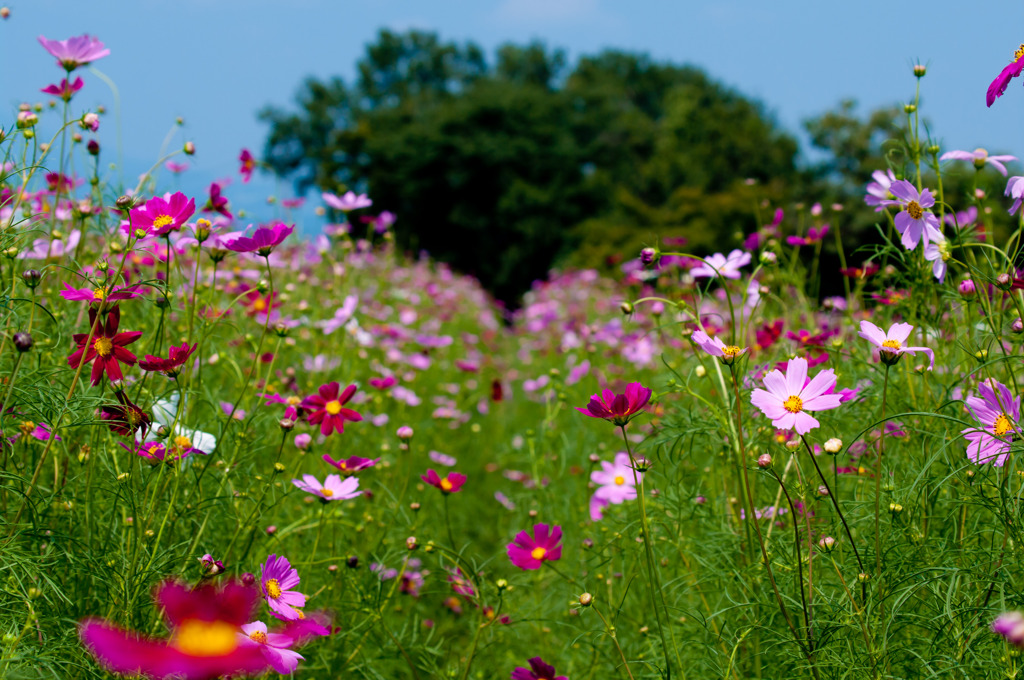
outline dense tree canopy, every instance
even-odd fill
[[[297,112],[271,108],[260,114],[271,126],[264,156],[276,173],[293,180],[300,192],[313,187],[333,191],[350,188],[371,193],[377,207],[398,213],[397,236],[404,247],[424,250],[477,277],[500,298],[511,302],[557,260],[570,255],[585,263],[599,262],[618,252],[632,252],[664,235],[685,236],[697,246],[719,246],[736,230],[752,225],[750,179],[757,180],[763,196],[781,196],[800,180],[795,139],[781,132],[762,107],[710,79],[699,69],[655,62],[642,55],[611,51],[580,59],[570,71],[564,53],[537,44],[500,47],[492,65],[477,45],[444,43],[434,34],[415,31],[399,34],[384,30],[359,63],[357,82],[307,80],[299,91]]]

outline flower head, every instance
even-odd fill
[[[1018,647],[1024,647],[1024,614],[1017,611],[1007,612],[998,616],[991,625],[991,630],[995,633],[1003,637],[1012,644]]]
[[[953,160],[961,160],[970,162],[974,165],[976,169],[981,170],[987,164],[992,166],[1005,177],[1008,175],[1007,170],[1003,162],[1016,161],[1017,157],[1010,155],[989,155],[986,149],[982,148],[978,148],[972,152],[961,150],[955,150],[944,153],[939,159],[940,161]]]
[[[300,578],[297,571],[284,556],[270,555],[261,568],[260,589],[269,607],[287,621],[302,617],[295,608],[305,606],[307,596],[292,589],[300,583]]]
[[[196,211],[195,200],[187,197],[180,191],[173,194],[151,198],[141,207],[130,210],[132,229],[144,229],[148,234],[158,236],[165,236],[172,231],[179,231]]]
[[[339,197],[332,193],[326,192],[322,193],[322,198],[327,205],[335,209],[345,212],[372,206],[372,201],[364,194],[358,195],[351,191],[347,191],[343,196]]]
[[[252,237],[239,237],[226,243],[226,247],[230,250],[244,253],[255,252],[262,257],[266,257],[294,231],[294,226],[289,226],[282,223],[275,223],[267,227],[261,226],[254,232]]]
[[[258,648],[239,644],[237,633],[253,612],[258,601],[256,590],[233,580],[220,587],[210,584],[193,587],[174,581],[165,581],[155,590],[154,599],[165,615],[172,634],[166,639],[149,637],[120,627],[103,619],[89,618],[79,624],[79,636],[84,645],[103,667],[109,671],[126,675],[144,675],[151,678],[187,678],[191,680],[212,680],[221,676],[262,673],[270,665]]]
[[[428,484],[437,488],[445,495],[458,492],[464,484],[467,478],[465,475],[457,472],[450,472],[443,479],[432,469],[428,469],[427,474],[422,476],[421,479]]]
[[[528,660],[529,668],[517,667],[513,672],[511,676],[511,680],[568,680],[567,676],[556,676],[556,671],[554,667],[546,663],[539,657],[534,657]]]
[[[161,372],[170,377],[175,377],[183,366],[197,349],[197,342],[191,346],[186,342],[179,346],[171,346],[168,351],[169,357],[163,358],[147,354],[144,360],[139,361],[139,367],[143,370],[153,372]]]
[[[1024,43],[1014,52],[1014,61],[1004,68],[988,87],[986,97],[986,103],[989,108],[998,97],[1002,96],[1012,79],[1019,76],[1024,68]]]
[[[623,394],[615,394],[609,389],[604,389],[600,395],[592,395],[589,403],[586,408],[577,407],[578,411],[590,417],[601,418],[611,421],[617,426],[624,426],[649,402],[652,392],[649,388],[645,388],[638,382],[628,384]]]
[[[339,475],[333,474],[327,476],[322,485],[313,475],[304,474],[302,480],[292,479],[293,484],[300,489],[317,496],[324,502],[357,498],[361,493],[358,489],[360,480],[356,477],[347,477],[343,480]]]
[[[373,467],[380,461],[381,458],[371,459],[354,456],[344,459],[335,460],[328,454],[323,454],[323,460],[336,468],[346,475],[350,474]]]
[[[893,182],[897,181],[893,171],[890,169],[885,171],[877,170],[872,173],[873,182],[869,183],[866,187],[865,203],[870,206],[875,206],[876,213],[884,210],[887,201],[892,199],[893,195],[890,192],[890,187]]]
[[[69,72],[74,70],[78,67],[88,64],[110,54],[110,50],[104,48],[104,44],[97,39],[86,34],[64,40],[49,40],[42,36],[38,37],[40,44],[53,56],[57,59],[58,65],[64,68]]]
[[[752,254],[734,248],[727,256],[720,253],[716,253],[709,256],[699,265],[689,272],[695,278],[716,278],[720,276],[731,279],[736,279],[740,278],[739,268],[750,263]]]
[[[967,450],[968,458],[978,464],[991,463],[997,466],[1003,466],[1007,460],[1013,437],[1022,434],[1018,424],[1020,419],[1020,397],[1014,397],[1006,386],[990,378],[978,385],[979,396],[970,396],[965,399],[968,410],[978,422],[978,426],[961,430],[968,443]]]
[[[733,345],[725,345],[723,341],[718,338],[711,338],[703,330],[695,330],[691,336],[692,340],[702,349],[710,355],[718,357],[724,364],[731,365],[736,359],[747,351],[747,348],[743,348]]]
[[[929,189],[918,192],[912,183],[906,180],[897,180],[891,184],[889,191],[895,196],[895,200],[882,201],[882,205],[899,205],[903,209],[894,217],[894,225],[902,236],[901,242],[907,250],[915,249],[922,238],[927,246],[930,239],[938,240],[942,238],[940,224],[937,217],[927,209],[936,203]]]
[[[1015,176],[1008,179],[1004,194],[1014,199],[1012,206],[1008,211],[1011,216],[1019,210],[1024,199],[1024,177],[1020,176]]]
[[[883,362],[894,364],[904,353],[914,356],[918,351],[926,354],[930,360],[929,371],[934,367],[934,352],[930,348],[906,346],[906,342],[913,328],[911,324],[901,323],[892,324],[887,332],[883,332],[879,327],[866,320],[861,320],[859,336],[867,340],[876,347]]]
[[[821,371],[813,380],[807,381],[807,360],[799,356],[788,362],[786,376],[776,368],[764,377],[763,383],[767,390],[755,389],[751,396],[751,403],[761,409],[764,414],[771,419],[774,426],[783,429],[795,429],[798,434],[803,435],[821,424],[807,412],[834,409],[840,405],[840,395],[832,394],[836,381],[833,369]]]
[[[203,208],[203,212],[215,212],[220,214],[229,219],[234,218],[228,206],[228,199],[222,195],[222,187],[218,182],[212,182],[209,188],[209,198]]]
[[[86,301],[100,306],[105,302],[111,302],[138,297],[143,294],[138,284],[128,287],[120,287],[102,286],[95,288],[89,288],[77,289],[64,282],[65,289],[60,292],[60,296],[69,301]]]
[[[633,464],[627,452],[620,452],[615,455],[614,462],[601,461],[601,470],[596,470],[591,473],[591,481],[598,486],[591,497],[590,508],[591,520],[598,521],[603,518],[603,508],[610,504],[621,504],[637,497],[635,482],[643,477],[643,473],[634,471]]]
[[[74,94],[78,92],[85,85],[81,77],[77,77],[73,82],[63,78],[60,85],[52,84],[41,90],[44,93],[50,94],[54,96],[59,97],[66,102],[70,101]]]
[[[555,561],[561,558],[561,546],[562,530],[560,526],[549,527],[546,523],[533,525],[533,537],[525,531],[521,531],[512,543],[507,546],[507,551],[509,558],[514,565],[524,570],[532,570],[539,569],[544,561]]]
[[[100,323],[97,319],[98,310],[94,307],[89,308],[89,316],[90,328],[97,328],[90,339],[90,333],[78,333],[71,336],[78,348],[68,357],[68,365],[76,369],[82,364],[92,363],[91,382],[94,386],[99,384],[105,372],[112,383],[117,383],[123,379],[120,362],[132,367],[136,362],[136,356],[124,347],[137,341],[142,335],[142,331],[118,332],[120,316],[119,306],[115,305],[109,310],[105,323]]]
[[[327,436],[335,432],[344,433],[344,421],[357,422],[362,420],[361,414],[344,406],[352,397],[358,388],[353,383],[339,393],[340,387],[339,382],[331,382],[319,387],[317,394],[307,397],[301,403],[301,407],[309,412],[307,419],[312,424],[320,425],[322,435]]]
[[[238,159],[241,165],[239,171],[243,178],[243,183],[248,183],[251,179],[251,177],[256,165],[256,160],[248,149],[243,148]]]

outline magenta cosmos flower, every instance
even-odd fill
[[[1020,417],[1020,397],[1014,397],[1006,386],[994,380],[990,379],[979,385],[979,396],[970,396],[965,399],[968,410],[978,422],[978,426],[961,430],[968,442],[967,453],[970,460],[978,464],[991,463],[997,466],[1003,466],[1008,458],[1011,443],[1015,435],[1020,435],[1021,431],[1018,424]]]
[[[557,675],[554,667],[546,663],[539,657],[535,657],[528,660],[529,668],[517,667],[513,672],[511,676],[511,680],[568,680],[567,676]]]
[[[347,500],[358,497],[361,493],[358,489],[360,480],[356,477],[348,477],[343,480],[339,475],[334,474],[328,475],[322,485],[313,475],[304,474],[302,480],[292,479],[293,484],[300,489],[317,496],[324,502],[339,500]]]
[[[738,357],[746,352],[748,348],[743,348],[733,345],[725,345],[723,341],[718,338],[711,338],[703,330],[695,330],[691,337],[696,344],[707,353],[718,358],[724,363],[728,365],[732,363]]]
[[[884,332],[877,326],[866,320],[861,320],[859,336],[869,341],[878,349],[880,359],[884,362],[893,365],[903,354],[916,355],[917,351],[926,354],[930,360],[929,371],[934,368],[934,352],[930,348],[906,346],[906,342],[913,328],[911,324],[901,323],[896,323],[889,327],[888,332]]]
[[[831,393],[835,386],[836,378],[833,369],[822,370],[813,380],[807,381],[807,360],[798,356],[788,362],[786,375],[776,368],[764,377],[763,383],[767,390],[755,389],[751,396],[751,403],[761,409],[766,416],[771,419],[774,426],[781,429],[795,429],[798,434],[803,435],[821,424],[807,412],[827,410],[837,408],[841,402],[840,395]]]
[[[621,427],[625,425],[642,410],[649,401],[652,394],[651,390],[642,386],[638,381],[627,385],[624,394],[617,395],[609,389],[604,389],[600,395],[592,395],[589,403],[586,408],[577,407],[578,411],[590,417],[606,419]]]
[[[91,382],[94,386],[99,384],[105,372],[112,383],[116,383],[124,379],[119,361],[129,366],[136,364],[136,356],[124,347],[139,339],[143,335],[140,331],[118,332],[120,314],[119,307],[115,305],[107,314],[106,323],[97,323],[96,318],[98,311],[94,306],[89,309],[90,329],[96,324],[96,331],[92,336],[91,343],[87,348],[86,343],[89,338],[89,333],[77,333],[71,337],[78,347],[68,358],[68,366],[77,369],[81,363],[92,363]]]
[[[110,54],[109,49],[105,49],[104,44],[97,39],[86,34],[81,36],[73,37],[66,40],[49,40],[42,36],[38,37],[40,44],[53,56],[57,59],[59,65],[69,72],[80,66],[88,64]]]
[[[874,181],[867,184],[866,189],[865,203],[870,206],[874,206],[877,213],[885,209],[886,201],[893,199],[893,197],[889,190],[891,184],[897,180],[893,171],[890,169],[885,171],[877,170],[872,173],[872,177]]]
[[[318,387],[318,393],[305,398],[301,403],[301,408],[309,412],[307,419],[311,424],[320,425],[321,434],[327,436],[336,431],[343,434],[345,421],[356,422],[362,421],[362,417],[357,411],[343,407],[352,397],[358,388],[352,383],[339,394],[340,386],[338,382],[332,382]]]
[[[620,452],[615,455],[614,462],[601,461],[601,470],[596,470],[591,473],[591,481],[598,486],[591,498],[590,507],[591,520],[598,521],[603,518],[603,508],[611,504],[621,504],[637,497],[637,493],[634,483],[634,471],[630,457],[627,452]],[[636,480],[642,479],[643,472],[636,472]]]
[[[248,183],[251,179],[251,177],[256,165],[256,160],[248,149],[243,148],[239,157],[240,167],[239,171],[243,178],[243,183]]]
[[[286,620],[293,620],[301,618],[301,613],[294,608],[304,607],[306,602],[306,596],[292,589],[300,583],[300,578],[297,571],[284,556],[270,555],[261,568],[261,578],[260,583],[261,591],[269,607],[278,615]]]
[[[326,192],[322,193],[322,198],[327,205],[335,209],[345,212],[372,206],[372,200],[368,198],[364,193],[358,195],[351,191],[347,191],[343,196],[339,197],[332,193]]]
[[[901,242],[907,250],[915,249],[922,238],[927,246],[930,239],[938,240],[942,238],[940,224],[937,217],[927,209],[936,203],[929,189],[924,189],[919,193],[912,183],[906,180],[897,180],[890,185],[889,191],[895,196],[895,200],[882,201],[884,205],[899,205],[903,209],[894,217],[894,225],[902,236]]]
[[[78,92],[85,85],[81,77],[78,77],[70,83],[68,79],[63,79],[59,85],[53,84],[41,89],[42,92],[58,97],[67,102],[71,100],[74,94]]]
[[[1018,647],[1024,647],[1024,614],[1017,611],[1012,611],[1000,615],[995,619],[991,625],[991,630],[995,633],[1003,637],[1012,644]]]
[[[83,620],[79,626],[79,636],[86,648],[107,671],[127,675],[143,675],[149,678],[186,678],[190,680],[210,680],[224,676],[259,674],[269,668],[268,660],[257,647],[239,644],[238,633],[245,622],[249,620],[258,602],[257,591],[238,582],[230,581],[220,588],[209,584],[193,587],[173,581],[167,581],[157,587],[153,598],[166,617],[171,634],[168,639],[154,638],[121,628],[105,620],[94,618]]]
[[[65,290],[60,292],[60,296],[69,301],[84,301],[99,304],[105,301],[111,302],[138,297],[142,295],[139,284],[127,287],[115,287],[111,289],[107,285],[92,289],[87,288],[81,289],[72,288],[69,284],[64,283]]]
[[[739,268],[750,263],[751,259],[751,254],[735,248],[727,256],[720,253],[716,253],[709,256],[698,266],[693,268],[689,273],[695,278],[715,278],[721,276],[725,278],[734,279],[740,278]]]
[[[998,97],[1002,96],[1012,79],[1019,76],[1024,68],[1024,43],[1014,52],[1014,61],[1004,68],[988,87],[986,97],[986,103],[989,108]]]
[[[546,524],[542,523],[533,526],[533,537],[525,531],[521,531],[512,543],[507,546],[507,551],[509,558],[514,565],[525,570],[534,570],[539,569],[544,561],[555,561],[561,558],[561,546],[562,530],[560,526],[550,527]]]
[[[226,247],[230,250],[243,253],[255,252],[262,257],[266,257],[294,231],[294,225],[290,226],[280,223],[274,223],[268,227],[262,226],[255,231],[252,237],[240,237],[227,242]]]
[[[145,359],[139,361],[139,367],[143,370],[151,372],[161,372],[172,378],[178,375],[182,366],[186,363],[198,347],[197,342],[191,346],[186,342],[179,346],[171,346],[168,351],[170,357],[164,358],[151,355],[146,355]]]
[[[379,462],[380,458],[374,459],[363,458],[356,456],[352,456],[346,459],[335,460],[328,454],[323,454],[322,459],[339,470],[344,474],[352,474],[359,471],[373,467]]]
[[[987,164],[992,166],[1006,178],[1008,172],[1003,162],[1016,161],[1017,157],[1010,155],[989,155],[986,149],[982,148],[978,148],[972,152],[960,150],[955,150],[944,153],[939,159],[940,161],[951,160],[957,160],[970,161],[979,171]]]
[[[172,231],[180,231],[196,210],[195,200],[187,197],[180,191],[160,197],[154,197],[150,199],[141,207],[130,210],[132,230],[141,229],[146,231],[148,235],[165,236]]]
[[[439,489],[445,495],[458,492],[464,484],[467,478],[465,475],[457,472],[450,472],[443,479],[432,469],[428,469],[427,474],[420,477],[423,481]]]

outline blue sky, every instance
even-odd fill
[[[0,100],[7,128],[20,101],[46,101],[39,88],[60,80],[62,72],[36,41],[38,34],[58,40],[88,32],[103,40],[112,54],[94,64],[119,87],[126,178],[134,178],[152,163],[176,117],[185,118],[183,137],[194,141],[199,149],[179,187],[200,196],[213,178],[236,176],[227,196],[259,215],[267,195],[289,196],[290,189],[265,176],[244,187],[237,181],[237,155],[243,146],[259,154],[267,129],[256,120],[256,111],[268,104],[288,106],[305,76],[352,78],[358,58],[380,28],[434,30],[447,40],[473,40],[489,51],[504,42],[525,43],[535,39],[566,50],[571,58],[612,47],[648,53],[656,59],[697,65],[724,83],[762,101],[783,127],[797,134],[802,120],[834,107],[843,97],[857,98],[863,112],[879,106],[908,101],[913,95],[912,63],[922,62],[930,68],[923,82],[923,109],[944,149],[985,147],[994,152],[1024,154],[1020,124],[1024,90],[1017,80],[991,110],[985,107],[984,90],[1023,40],[1021,0],[988,0],[984,3],[938,0],[925,4],[871,0],[856,2],[782,0],[772,3],[744,0],[635,0],[629,3],[606,0],[276,0],[0,0],[11,9],[11,18],[0,23]],[[96,75],[83,71],[87,86],[72,103],[80,112],[101,102],[113,110],[112,92]],[[112,153],[118,128],[113,116],[106,117],[100,139]]]

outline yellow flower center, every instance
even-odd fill
[[[234,651],[237,646],[236,632],[238,627],[222,621],[204,621],[193,619],[187,619],[176,629],[173,645],[185,655],[196,657],[210,657],[225,656]]]
[[[625,482],[625,480],[623,476],[619,475],[614,478],[614,483],[619,486],[623,485]]]
[[[267,306],[266,301],[262,298],[257,298],[253,304],[253,309],[256,311],[264,311]]]
[[[544,560],[547,550],[541,547],[536,547],[530,553],[532,558],[538,560]]]
[[[280,597],[283,592],[277,579],[268,579],[264,585],[265,591],[269,598],[276,599]]]
[[[98,355],[104,358],[112,354],[113,347],[113,343],[111,339],[104,337],[100,337],[94,341],[93,346]]]
[[[267,634],[261,631],[256,630],[248,636],[252,640],[260,644],[267,644]]]
[[[901,342],[897,340],[891,339],[887,339],[882,343],[882,347],[884,348],[898,350],[901,348]]]
[[[36,426],[35,422],[29,421],[22,421],[19,426],[20,431],[25,435],[28,436],[31,432],[35,430]]]
[[[732,345],[728,346],[725,346],[722,350],[724,356],[728,358],[734,358],[741,354],[742,350],[740,347]]]
[[[1024,54],[1024,43],[1022,43],[1017,49],[1014,53],[1014,61],[1020,59]]]
[[[325,487],[320,489],[321,493],[324,497],[332,497],[334,492],[330,489],[329,489]]]
[[[922,218],[924,211],[920,204],[916,201],[911,200],[906,206],[906,210],[912,219],[917,220]]]
[[[97,288],[93,291],[95,300],[103,300],[107,297],[107,292],[105,288]]]
[[[451,491],[453,485],[450,480],[446,476],[446,478],[440,480],[440,486],[442,490],[447,491]]]
[[[326,403],[324,407],[328,414],[333,415],[337,415],[340,411],[342,407],[340,402],[337,400],[333,400]]]
[[[174,438],[173,442],[176,448],[183,450],[192,449],[192,443],[189,437],[183,435],[179,435]]]
[[[174,222],[173,218],[168,215],[159,215],[153,222],[153,226],[154,230],[160,229]]]
[[[302,400],[298,397],[293,395],[286,398],[286,403],[291,406],[297,406]]]
[[[996,419],[993,425],[994,434],[1001,437],[1007,434],[1013,429],[1013,425],[1011,421],[1005,413],[1001,413]]]
[[[797,413],[802,411],[803,405],[802,399],[796,395],[792,395],[783,402],[784,409],[791,413]]]

